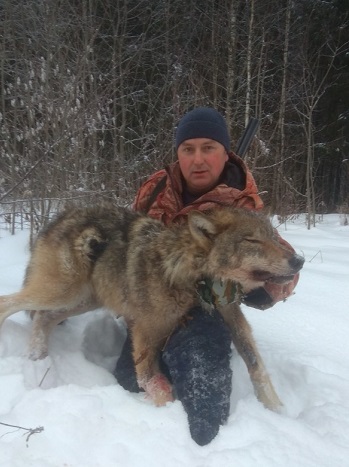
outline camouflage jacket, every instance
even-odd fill
[[[192,203],[185,205],[182,197],[184,188],[179,163],[176,162],[161,170],[155,173],[142,185],[137,194],[133,206],[135,210],[147,212],[150,216],[160,220],[166,224],[182,222],[186,217],[189,211],[194,210],[198,210],[205,211],[220,206],[229,205],[254,210],[261,210],[264,205],[259,195],[255,181],[251,173],[247,168],[243,161],[236,154],[231,153],[220,182],[215,188],[196,199]],[[164,180],[164,186],[149,207],[149,203],[155,189],[162,180]]]
[[[146,212],[152,217],[162,221],[165,225],[184,222],[189,211],[194,210],[206,211],[210,209],[228,205],[236,207],[260,211],[264,207],[263,202],[259,195],[254,178],[241,158],[231,152],[218,186],[186,205],[183,200],[184,185],[178,161],[155,173],[140,187],[133,204],[134,210]],[[198,292],[202,300],[216,307],[236,300],[240,297],[236,284],[228,283],[223,284],[219,281],[214,282],[207,279],[198,283]],[[265,289],[272,299],[270,304],[264,308],[268,308],[278,301],[286,299],[292,292],[298,280],[298,274],[292,283],[286,285],[272,284],[266,284]],[[278,236],[281,243],[288,248],[293,249],[285,240]]]

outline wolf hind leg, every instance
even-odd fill
[[[47,346],[48,336],[52,328],[67,317],[75,314],[79,314],[92,308],[86,308],[86,306],[92,299],[90,290],[79,283],[74,283],[73,279],[69,285],[67,281],[45,282],[45,277],[40,281],[28,281],[20,291],[13,294],[0,297],[0,326],[6,318],[19,311],[26,310],[35,310],[33,328],[30,339],[30,346],[29,353],[32,359],[44,358],[47,354]],[[85,304],[81,309],[82,304]]]
[[[54,327],[70,317],[78,315],[98,308],[98,303],[93,300],[83,302],[73,308],[69,308],[54,310],[43,310],[32,312],[33,323],[29,343],[29,350],[28,357],[32,360],[37,360],[46,358],[48,355],[48,345],[49,337]]]

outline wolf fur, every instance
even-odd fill
[[[68,317],[101,307],[106,307],[115,315],[124,317],[131,331],[138,384],[143,388],[157,406],[172,400],[171,385],[159,371],[158,354],[166,340],[189,309],[200,302],[195,286],[202,277],[237,281],[245,293],[262,285],[267,281],[288,282],[301,268],[305,260],[279,244],[269,220],[257,213],[231,208],[224,208],[207,213],[191,211],[185,224],[166,227],[160,222],[142,214],[127,209],[107,206],[96,206],[85,208],[72,207],[59,214],[39,235],[33,247],[22,289],[17,293],[0,297],[0,326],[7,317],[21,310],[35,310],[28,354],[33,359],[44,358],[48,353],[48,337],[54,326]],[[250,328],[237,302],[220,309],[231,330],[234,344],[247,365],[258,399],[268,408],[277,411],[281,404],[269,378],[255,344]]]

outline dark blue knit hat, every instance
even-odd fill
[[[176,150],[183,141],[194,138],[208,138],[216,141],[222,144],[228,153],[230,150],[230,139],[225,119],[219,112],[212,108],[204,107],[199,107],[184,115],[177,126],[175,141]]]

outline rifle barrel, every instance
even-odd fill
[[[242,158],[244,157],[257,131],[259,126],[259,120],[256,118],[251,117],[249,121],[247,126],[245,129],[243,134],[239,140],[238,143],[235,153]]]

